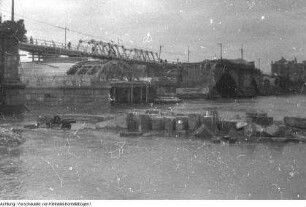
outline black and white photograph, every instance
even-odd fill
[[[179,205],[181,201],[303,201],[306,197],[306,0],[300,0],[40,0],[0,0],[0,206],[95,206],[95,201],[175,201],[172,205]],[[221,206],[230,204],[225,202]]]

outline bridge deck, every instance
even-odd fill
[[[160,64],[157,54],[153,53],[153,52],[136,49],[127,49],[122,46],[114,44],[99,42],[81,42],[76,46],[66,45],[52,41],[40,40],[31,41],[25,42],[21,42],[18,49],[25,51],[32,53],[31,54],[44,56],[45,55],[62,55],[72,57],[89,57],[98,59],[115,60],[123,60],[130,63],[147,64]]]

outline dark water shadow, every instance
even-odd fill
[[[0,184],[1,182],[0,189],[0,198],[4,200],[14,200],[23,199],[23,193],[22,189],[23,185],[23,180],[22,180],[25,174],[24,170],[22,168],[22,160],[20,159],[22,155],[22,149],[18,147],[14,148],[7,148],[1,147],[0,150]]]

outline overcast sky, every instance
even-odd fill
[[[223,43],[223,58],[240,58],[240,49],[243,43],[244,51],[244,58],[250,61],[255,61],[258,66],[258,59],[261,59],[261,68],[266,72],[270,72],[270,64],[272,60],[278,60],[283,56],[288,59],[296,57],[299,61],[306,60],[306,0],[300,0],[42,0],[15,0],[16,18],[23,18],[29,34],[36,38],[51,39],[64,42],[64,30],[49,26],[45,23],[71,29],[91,36],[82,35],[68,30],[68,39],[74,44],[80,39],[93,39],[118,42],[129,47],[137,47],[150,49],[154,51],[159,51],[159,45],[163,45],[162,58],[174,61],[178,58],[181,62],[187,60],[187,46],[191,49],[190,60],[193,62],[220,57],[220,47],[217,43]],[[0,0],[1,11],[5,19],[9,18],[11,0]]]

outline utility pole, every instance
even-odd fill
[[[241,58],[243,61],[244,51],[243,46],[244,46],[242,43],[241,47],[240,52],[241,50]]]
[[[218,44],[220,47],[220,57],[222,61],[223,48],[223,44],[222,43],[218,43]]]
[[[165,46],[161,45],[160,45],[159,56],[159,62],[161,58],[162,48]]]
[[[190,60],[190,56],[191,50],[190,52],[190,47],[188,45],[187,57],[187,61],[189,64]]]
[[[14,0],[12,0],[12,10],[11,17],[11,21],[14,21]]]
[[[258,58],[258,63],[259,71],[261,68],[261,60],[262,59]]]
[[[66,45],[67,39],[67,30],[70,30],[66,27],[64,28],[65,32],[65,49],[66,47],[67,43]]]

